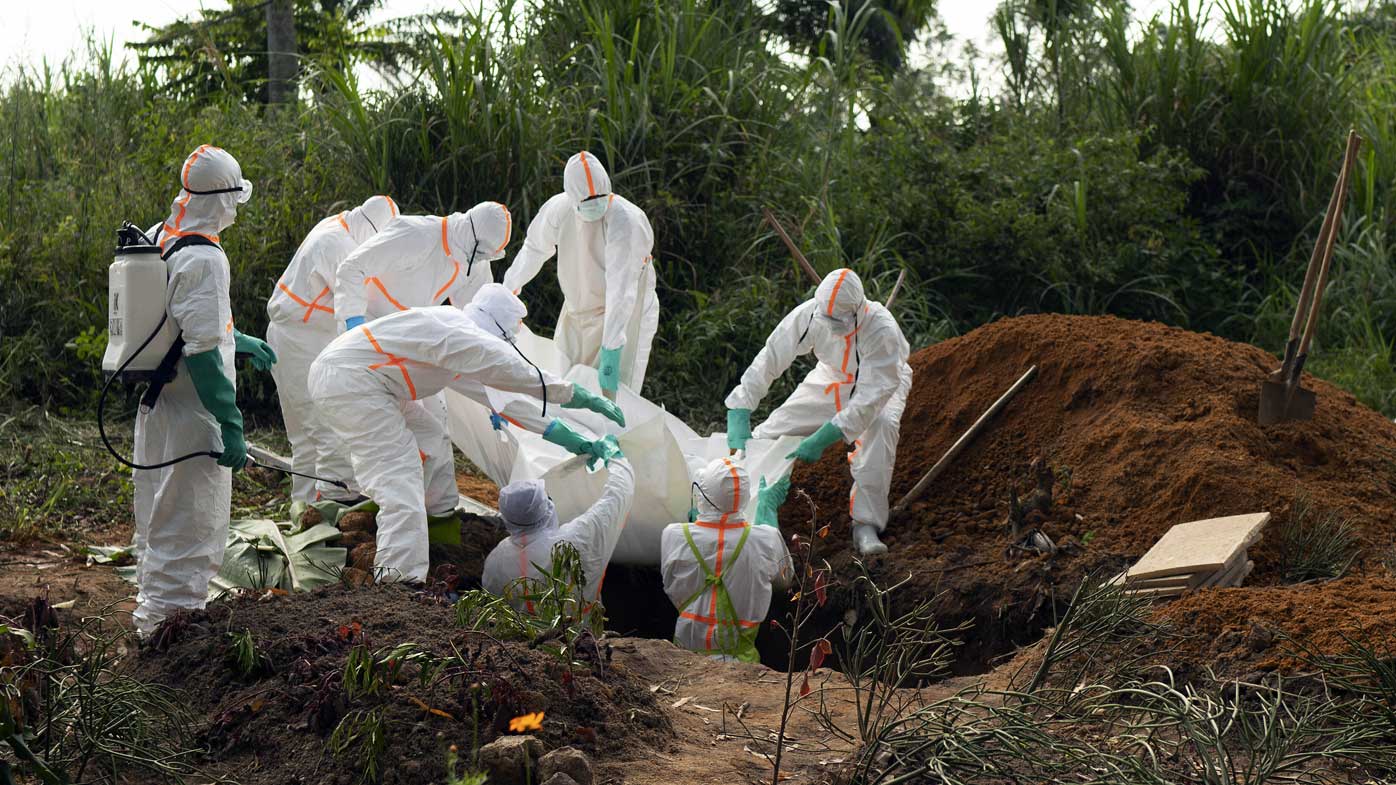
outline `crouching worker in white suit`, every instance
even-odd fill
[[[369,240],[398,216],[397,206],[389,196],[375,195],[361,205],[321,220],[302,241],[268,301],[267,341],[281,360],[272,369],[287,435],[291,447],[293,468],[298,472],[346,482],[350,490],[300,476],[292,476],[292,500],[307,503],[320,497],[344,503],[357,497],[348,458],[328,429],[321,423],[306,388],[310,364],[337,335],[339,326],[333,309],[335,276],[340,263],[361,244]]]
[[[438,518],[447,526],[457,526],[453,513],[458,501],[450,443],[444,425],[419,403],[449,387],[478,401],[485,388],[532,395],[550,405],[594,410],[623,425],[623,416],[612,402],[530,365],[510,342],[527,312],[522,303],[502,286],[489,283],[464,312],[448,305],[401,311],[347,331],[328,346],[310,367],[309,390],[322,416],[349,450],[354,474],[363,490],[379,507],[375,570],[382,580],[424,581],[428,571],[428,515]],[[599,448],[556,418],[545,430],[544,438],[580,455]]]
[[[697,508],[690,512],[691,522],[670,524],[661,536],[661,568],[665,592],[679,611],[674,640],[678,646],[726,660],[757,662],[756,636],[770,606],[773,583],[783,578],[788,581],[791,562],[778,527],[776,513],[789,489],[789,475],[771,486],[758,489],[758,507],[755,526],[741,518],[741,511],[752,491],[747,470],[730,459],[716,459],[701,471],[695,484]]]
[[[594,603],[599,600],[603,576],[618,542],[634,498],[635,480],[631,463],[621,454],[614,436],[608,436],[602,441],[610,447],[609,476],[599,499],[587,511],[565,524],[560,524],[555,507],[541,480],[516,481],[500,489],[499,510],[509,536],[495,547],[485,560],[481,581],[484,590],[503,597],[520,610],[533,611],[527,582],[540,580],[542,570],[551,567],[554,545],[565,542],[574,546],[579,554],[585,580],[581,598],[583,603]]]
[[[642,209],[612,191],[608,174],[594,155],[581,151],[570,158],[564,169],[564,191],[549,199],[530,223],[523,246],[502,279],[505,286],[518,293],[538,274],[546,260],[556,254],[558,279],[565,299],[555,327],[554,341],[572,363],[596,366],[603,393],[613,399],[621,382],[640,394],[660,316],[652,252],[655,235]]]
[[[852,445],[848,455],[853,481],[849,503],[854,543],[861,555],[873,555],[887,552],[879,536],[888,523],[890,489],[898,443],[900,421],[912,383],[912,372],[908,362],[909,346],[893,316],[882,304],[866,300],[862,282],[852,270],[840,269],[829,273],[818,286],[815,298],[799,305],[780,322],[726,401],[728,409],[728,447],[742,450],[748,438],[776,438],[785,434],[805,437],[790,457],[813,464],[836,441]],[[796,357],[813,351],[818,361],[793,394],[753,433],[750,428],[750,413],[759,406],[773,382],[789,368]]]

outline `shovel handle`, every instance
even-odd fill
[[[808,260],[796,245],[769,208],[763,207],[762,212],[765,220],[777,234],[784,243],[801,268],[814,284],[818,285],[821,279],[817,272]]]
[[[1339,204],[1345,185],[1345,175],[1355,154],[1354,143],[1358,138],[1354,132],[1350,131],[1345,147],[1344,157],[1338,178],[1335,182],[1319,233],[1306,270],[1306,274],[1289,331],[1285,360],[1287,365],[1292,362],[1310,310],[1319,272],[1330,235],[1336,232],[1336,214],[1342,210]]]
[[[1305,324],[1303,337],[1299,346],[1295,364],[1302,367],[1302,360],[1307,354],[1316,330],[1322,300],[1331,269],[1332,256],[1336,241],[1336,236],[1341,224],[1341,216],[1346,198],[1347,187],[1361,141],[1355,131],[1350,131],[1347,148],[1342,171],[1340,175],[1336,204],[1331,216],[1332,222],[1325,240],[1320,268],[1312,293],[1312,300]],[[1298,380],[1298,373],[1293,373],[1292,378]]]

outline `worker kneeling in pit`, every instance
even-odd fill
[[[546,418],[548,406],[591,409],[624,426],[621,410],[608,400],[532,366],[511,343],[527,312],[522,302],[498,283],[484,286],[464,311],[448,306],[417,308],[396,313],[355,328],[336,338],[311,365],[308,388],[321,415],[348,448],[354,474],[365,493],[379,505],[375,572],[380,580],[424,581],[428,573],[429,521],[453,530],[458,543],[459,530],[454,511],[458,501],[450,443],[444,424],[419,403],[448,387],[478,402],[485,402],[485,388],[531,395],[544,401],[539,420]],[[557,418],[541,429],[545,439],[578,454],[608,455],[605,444],[588,440]]]
[[[725,660],[758,661],[755,639],[770,606],[773,582],[789,580],[791,561],[778,528],[777,513],[791,485],[788,475],[767,488],[762,478],[754,526],[743,519],[740,512],[751,492],[748,471],[731,459],[716,459],[703,468],[695,482],[696,508],[690,511],[690,522],[670,524],[661,536],[661,568],[665,592],[679,611],[674,640],[679,646]]]
[[[583,603],[596,603],[599,599],[603,575],[618,542],[635,495],[635,479],[632,465],[622,454],[614,436],[608,436],[599,442],[597,452],[611,457],[606,458],[609,474],[600,498],[587,511],[565,524],[560,525],[555,506],[540,479],[509,483],[499,493],[499,510],[509,536],[495,547],[485,560],[481,579],[483,588],[490,593],[503,597],[518,609],[532,612],[529,582],[541,580],[543,570],[551,567],[554,546],[559,543],[570,543],[579,554],[585,581],[580,598]]]
[[[832,445],[840,440],[853,446],[848,455],[853,481],[849,503],[854,544],[861,555],[881,554],[888,550],[878,537],[888,523],[890,488],[898,441],[900,421],[912,383],[912,372],[908,363],[909,345],[894,317],[882,304],[866,300],[861,279],[852,270],[840,269],[829,273],[817,287],[815,298],[796,307],[778,325],[726,401],[728,409],[728,447],[742,450],[748,438],[772,439],[785,435],[806,437],[789,457],[812,464]],[[813,351],[818,361],[793,394],[753,433],[750,428],[750,415],[769,391],[771,384],[789,368],[796,357]]]

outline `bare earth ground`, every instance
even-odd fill
[[[771,759],[786,689],[785,674],[756,664],[717,662],[677,648],[669,641],[637,638],[614,639],[614,665],[646,683],[673,725],[674,738],[654,754],[620,760],[595,759],[597,782],[633,785],[666,785],[680,781],[697,785],[770,782],[772,768]],[[0,547],[0,613],[18,613],[31,598],[46,594],[50,603],[62,606],[72,600],[68,613],[86,615],[116,609],[120,620],[134,607],[134,587],[116,576],[109,566],[85,564],[73,545],[40,544]],[[811,680],[812,691],[793,708],[781,767],[783,783],[824,783],[834,781],[839,765],[848,759],[853,746],[822,726],[813,711],[823,701],[828,719],[851,731],[856,728],[852,703],[843,676],[823,668]],[[908,698],[934,701],[968,685],[971,678],[947,680]],[[101,540],[117,544],[129,540],[129,532],[119,531]],[[792,694],[798,695],[801,676],[796,674]]]

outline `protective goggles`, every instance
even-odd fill
[[[242,178],[237,186],[202,191],[184,188],[185,192],[195,195],[212,195],[237,192],[239,195],[235,201],[239,204],[245,204],[250,200],[253,189],[252,181]]]

